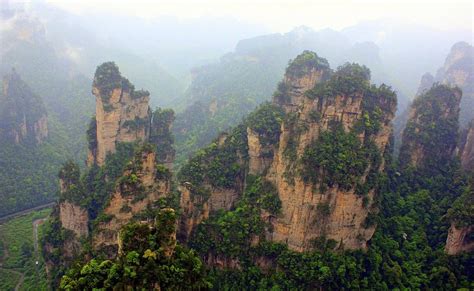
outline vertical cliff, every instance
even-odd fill
[[[454,202],[452,207],[448,212],[447,217],[451,224],[448,233],[445,249],[446,253],[450,255],[456,255],[465,252],[470,252],[474,251],[474,118],[461,135],[459,150],[459,157],[461,161],[461,166],[469,178],[471,190],[465,193]]]
[[[80,182],[80,174],[79,167],[71,161],[65,164],[59,173],[60,194],[59,211],[59,218],[63,228],[72,231],[77,238],[88,236],[89,220],[87,209],[86,209],[81,205],[84,198],[82,186]]]
[[[460,106],[460,125],[463,127],[467,125],[474,117],[472,110],[474,106],[474,50],[473,46],[465,42],[459,42],[454,44],[450,52],[446,58],[444,65],[439,69],[434,77],[428,74],[422,77],[420,88],[425,89],[429,89],[435,82],[458,87],[462,90],[463,95]]]
[[[462,133],[460,145],[459,156],[461,160],[461,164],[464,170],[474,173],[474,118],[468,126]]]
[[[157,162],[164,164],[171,171],[174,160],[175,155],[175,151],[173,147],[174,139],[172,132],[172,126],[175,116],[173,110],[169,109],[164,109],[158,108],[153,112],[153,116],[151,126],[150,137],[149,139],[152,144],[156,145],[157,153]]]
[[[80,179],[80,170],[77,164],[71,161],[67,161],[63,166],[59,172],[59,202],[53,209],[45,231],[45,235],[43,243],[43,255],[45,259],[46,267],[48,278],[52,281],[58,281],[61,275],[58,271],[72,263],[72,262],[84,249],[81,242],[87,239],[89,234],[90,221],[88,210],[86,206],[87,197],[84,190],[83,184]]]
[[[171,176],[168,169],[161,167],[157,164],[156,155],[152,145],[147,144],[135,152],[133,159],[129,162],[120,178],[117,180],[115,188],[96,223],[95,231],[92,239],[94,248],[104,250],[111,255],[115,255],[118,247],[118,234],[120,229],[132,219],[138,219],[139,214],[142,214],[147,208],[152,206],[161,198],[165,198],[169,193],[171,189]]]
[[[448,233],[445,248],[445,252],[450,255],[456,255],[465,252],[470,252],[474,251],[474,188],[471,189],[458,198],[453,204],[453,206],[446,215],[451,223]]]
[[[403,133],[402,140],[402,145],[400,151],[400,163],[403,168],[410,167],[428,169],[437,169],[445,165],[453,158],[457,143],[458,137],[458,122],[461,98],[462,92],[457,87],[453,88],[447,85],[436,84],[427,91],[415,99],[410,110],[407,125]]]
[[[242,199],[247,200],[244,190],[248,188],[247,180],[252,176],[259,176],[262,182],[275,188],[256,202],[267,206],[273,211],[263,210],[260,216],[269,226],[264,237],[272,241],[286,243],[292,250],[303,251],[313,249],[316,241],[331,240],[342,248],[351,249],[365,248],[376,227],[369,222],[371,213],[376,211],[374,200],[378,178],[384,168],[383,156],[391,134],[391,121],[395,115],[396,95],[389,87],[370,85],[370,73],[368,68],[348,63],[332,73],[326,60],[319,57],[313,52],[305,51],[291,62],[271,104],[264,105],[251,114],[245,121],[226,136],[217,140],[191,160],[181,171],[180,177],[183,187],[181,199],[183,214],[181,221],[182,236],[185,240],[199,224],[218,210],[230,210]],[[275,192],[275,196],[268,194]]]
[[[154,218],[158,210],[168,204],[167,199],[171,192],[171,166],[174,157],[173,140],[170,129],[175,115],[172,110],[158,109],[153,115],[148,105],[149,95],[147,91],[135,91],[133,85],[121,75],[115,63],[105,63],[97,68],[93,85],[93,92],[96,97],[97,108],[96,115],[91,121],[87,134],[89,145],[88,166],[82,176],[77,165],[72,162],[67,162],[59,173],[60,183],[60,200],[52,215],[50,227],[45,237],[44,251],[48,266],[57,281],[64,270],[61,266],[69,266],[72,261],[80,257],[87,257],[92,252],[109,257],[117,256],[120,228],[132,221],[147,221]],[[84,247],[84,242],[91,247]]]
[[[17,144],[30,143],[37,144],[41,143],[47,138],[48,134],[47,115],[45,107],[41,98],[34,94],[28,86],[13,69],[12,72],[3,78],[3,91],[0,97],[0,139],[4,140],[8,140]]]
[[[324,79],[329,73],[327,68],[318,66],[322,61],[316,56],[317,61],[303,63],[319,63],[311,69],[301,65],[295,77],[291,69],[301,56],[289,65],[284,81],[287,91],[275,95],[274,102],[281,105],[281,94],[286,95],[289,100],[296,100],[288,111],[286,104],[282,104],[288,114],[281,127],[281,133],[278,147],[275,151],[273,162],[266,175],[267,179],[275,184],[281,201],[282,214],[271,219],[274,231],[269,234],[272,240],[287,243],[290,248],[301,251],[311,249],[315,240],[323,239],[332,240],[342,248],[352,249],[365,248],[375,229],[374,225],[365,222],[372,211],[376,211],[373,206],[378,175],[384,170],[383,156],[391,134],[391,124],[396,108],[396,96],[388,87],[369,85],[370,73],[367,68],[356,65],[347,64],[341,67],[326,81]]]
[[[134,87],[126,78],[122,77],[118,68],[113,62],[108,62],[99,66],[95,73],[92,91],[96,98],[96,125],[92,125],[88,133],[93,137],[95,132],[94,144],[90,144],[89,148],[88,161],[89,166],[95,163],[100,166],[104,163],[107,154],[115,152],[117,144],[121,142],[127,142],[144,141],[148,139],[150,130],[151,112],[148,104],[149,100],[149,93],[143,90],[135,91]]]

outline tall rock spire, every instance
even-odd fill
[[[121,142],[142,142],[148,140],[150,131],[151,111],[148,104],[149,100],[149,92],[141,90],[136,91],[131,83],[126,78],[122,77],[117,66],[112,62],[106,62],[98,67],[95,74],[92,92],[96,98],[96,110],[95,125],[91,124],[90,130],[89,134],[93,143],[89,145],[88,165],[95,163],[101,166],[105,161],[107,154],[115,152],[117,144]]]

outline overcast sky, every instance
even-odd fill
[[[206,16],[230,16],[242,21],[254,24],[263,25],[271,31],[278,32],[285,32],[297,26],[304,25],[317,29],[330,28],[338,30],[362,21],[374,20],[382,18],[387,18],[424,24],[433,27],[444,29],[472,29],[473,23],[473,1],[465,0],[440,1],[434,0],[361,0],[343,1],[339,0],[327,1],[279,0],[174,0],[163,1],[157,0],[45,0],[48,2],[78,14],[105,11],[148,18],[163,16],[174,16],[180,18],[194,18]]]

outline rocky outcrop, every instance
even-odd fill
[[[117,66],[113,62],[105,63],[98,67],[95,74],[92,92],[96,98],[96,118],[95,134],[96,147],[89,147],[88,162],[89,166],[95,163],[102,166],[108,153],[115,153],[117,143],[128,142],[146,141],[149,137],[151,117],[151,111],[148,104],[149,100],[149,93],[146,91],[135,91],[134,87],[128,80],[121,76]]]
[[[171,171],[174,162],[175,154],[175,149],[173,148],[174,138],[172,132],[172,125],[175,118],[174,111],[170,109],[164,109],[158,108],[153,112],[153,116],[151,124],[151,129],[149,141],[153,144],[156,145],[157,161],[158,162],[165,165]]]
[[[118,181],[114,192],[111,196],[110,201],[104,210],[102,215],[103,219],[100,220],[93,238],[93,245],[95,249],[112,250],[109,254],[114,255],[118,244],[118,234],[120,229],[133,218],[137,219],[139,214],[146,210],[147,206],[151,206],[158,200],[167,196],[171,189],[171,185],[170,176],[165,177],[161,176],[158,172],[155,152],[146,147],[137,152],[134,158]]]
[[[457,198],[452,205],[445,216],[445,217],[451,224],[447,236],[445,248],[445,252],[450,255],[456,255],[465,252],[470,252],[474,251],[474,183],[474,177],[471,172],[470,183],[470,189]]]
[[[278,148],[275,152],[273,162],[266,177],[275,184],[282,204],[282,214],[270,220],[273,226],[273,232],[267,234],[271,240],[286,243],[292,249],[299,251],[311,250],[314,239],[323,238],[333,240],[342,248],[349,249],[365,248],[367,242],[373,235],[376,226],[364,224],[370,212],[375,210],[371,207],[376,194],[373,186],[368,188],[366,195],[356,194],[356,184],[345,188],[336,183],[327,187],[313,181],[307,181],[296,173],[306,170],[299,167],[297,157],[303,157],[309,146],[320,138],[322,133],[330,131],[333,122],[341,125],[345,133],[353,132],[359,124],[376,110],[380,113],[379,128],[373,135],[364,130],[357,133],[361,143],[366,145],[370,142],[374,143],[379,153],[383,153],[388,144],[391,133],[391,121],[395,115],[396,101],[393,93],[385,92],[369,101],[369,93],[359,90],[350,94],[341,92],[325,96],[324,91],[316,89],[327,85],[320,83],[328,73],[328,68],[322,66],[303,70],[304,73],[298,76],[304,81],[298,81],[293,77],[286,76],[284,81],[285,87],[293,89],[288,90],[288,100],[292,100],[290,107],[283,105],[287,112],[294,112],[294,120],[283,122]],[[378,173],[383,171],[384,165],[383,161],[376,165],[368,165],[358,183],[362,184],[367,183],[370,169]],[[342,69],[327,82],[337,86],[340,78],[344,78],[345,73]],[[368,102],[374,102],[372,110],[367,107]],[[322,169],[309,169],[305,166],[308,171],[326,171]],[[281,104],[277,94],[274,103]],[[366,78],[363,82],[369,82]],[[307,90],[314,87],[312,91]]]
[[[254,175],[262,175],[266,169],[268,169],[271,164],[273,160],[273,145],[262,145],[259,134],[254,131],[249,127],[247,130],[247,136],[248,144],[249,152],[248,150],[249,160],[249,174]]]
[[[243,195],[245,180],[242,175],[258,176],[275,186],[281,209],[279,214],[262,211],[261,218],[270,225],[265,235],[268,240],[285,243],[293,250],[305,251],[314,249],[314,241],[319,239],[334,240],[339,247],[346,249],[363,249],[375,231],[375,226],[369,222],[369,216],[378,210],[373,206],[376,184],[374,177],[384,169],[383,156],[391,135],[391,121],[394,116],[396,105],[396,94],[386,86],[375,87],[369,84],[370,73],[367,68],[351,64],[344,65],[333,74],[326,60],[318,57],[315,53],[306,51],[290,63],[285,76],[274,96],[273,105],[260,108],[249,116],[246,121],[229,135],[218,139],[205,151],[190,161],[190,165],[184,167],[181,173],[183,185],[181,200],[183,215],[181,220],[182,238],[186,239],[197,225],[218,210],[229,210]],[[342,158],[339,165],[332,165],[332,160],[326,160],[322,163],[311,164],[313,148],[339,148],[352,147],[348,152],[334,154],[339,155],[346,155],[353,150],[363,164],[358,173],[344,176],[351,182],[347,183],[335,177],[328,182],[325,177],[329,175],[340,175],[331,172],[332,167],[343,169],[357,166],[346,164],[348,159]],[[220,188],[206,173],[203,178],[192,173],[203,171],[216,171],[215,167],[226,159],[235,171],[231,174],[234,180]],[[329,135],[342,145],[319,145]],[[339,138],[350,140],[342,142]],[[352,81],[351,87],[345,86]]]
[[[327,80],[330,73],[328,61],[319,61],[311,62],[310,58],[312,58],[312,52],[306,51],[289,64],[283,81],[279,84],[282,95],[276,95],[273,101],[284,108],[286,112],[296,112],[304,102],[305,96],[305,92],[313,88],[316,83]]]
[[[474,107],[474,50],[473,46],[465,42],[460,42],[453,45],[450,52],[447,57],[443,66],[437,72],[435,77],[426,77],[427,75],[423,76],[420,88],[428,88],[436,82],[459,87],[462,91],[462,95],[463,95],[460,106],[461,110],[459,120],[462,127],[466,126],[474,117],[474,114],[472,110]]]
[[[63,228],[70,230],[78,237],[88,237],[88,214],[87,210],[79,206],[67,201],[63,201],[59,205],[60,210],[59,217]]]
[[[79,237],[87,237],[89,233],[89,216],[87,210],[81,204],[82,195],[80,195],[82,187],[80,183],[80,169],[74,162],[70,161],[64,164],[59,173],[60,198],[59,205],[59,220],[63,228],[72,231],[75,235],[75,239],[77,242]]]
[[[435,82],[434,76],[429,73],[427,73],[423,75],[419,86],[417,91],[416,96],[422,95],[425,92],[430,89]]]
[[[11,73],[3,78],[3,93],[0,97],[0,139],[7,140],[16,144],[22,144],[27,143],[40,144],[47,138],[48,134],[47,115],[45,107],[41,98],[34,94],[27,85],[13,69]]]
[[[410,108],[407,125],[403,133],[402,140],[402,145],[400,151],[400,163],[403,168],[411,167],[428,169],[434,167],[436,168],[452,159],[456,149],[456,143],[458,139],[458,122],[461,97],[462,93],[457,87],[453,88],[447,85],[436,84],[423,94],[417,97]]]
[[[450,255],[455,255],[459,254],[463,252],[469,252],[474,250],[474,226],[457,227],[455,223],[452,223],[449,229],[445,248],[445,252]]]
[[[463,169],[469,172],[474,172],[474,119],[473,119],[467,129],[463,132],[461,140],[461,144],[460,148],[459,155]]]

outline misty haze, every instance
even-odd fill
[[[328,1],[254,0],[113,1],[97,0],[0,0],[0,275],[0,290],[474,290],[474,94],[473,1],[446,1],[344,0]]]

